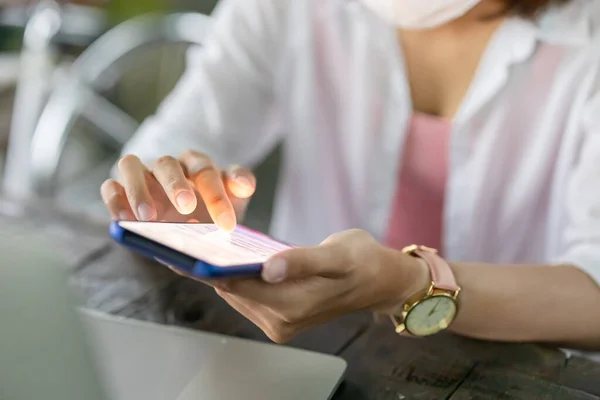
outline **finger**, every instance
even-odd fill
[[[176,274],[182,277],[193,280],[199,282],[216,289],[222,289],[223,285],[220,281],[203,279],[193,275],[188,272],[167,263],[158,258],[154,258],[157,262],[165,266],[170,270]]]
[[[329,278],[337,278],[347,273],[347,269],[349,264],[346,260],[346,254],[340,246],[334,245],[324,245],[322,246],[307,248],[298,248],[287,250],[273,257],[264,264],[261,275],[264,281],[272,284],[276,284],[285,281],[292,281],[314,276],[319,276]]]
[[[155,257],[155,261],[164,266],[176,274],[182,277],[196,281],[217,289],[221,289],[223,284],[219,281],[203,279],[195,276],[186,271],[172,265],[164,261],[159,258]]]
[[[117,182],[109,179],[104,182],[101,187],[101,194],[103,201],[106,205],[113,219],[118,220],[135,220],[135,217],[128,203],[124,188]]]
[[[251,170],[243,168],[239,166],[233,166],[224,172],[226,182],[226,186],[229,192],[234,196],[240,199],[248,199],[255,193],[256,187],[256,179]]]
[[[156,261],[164,266],[165,266],[170,270],[176,274],[182,277],[193,280],[200,281],[200,280],[195,277],[188,272],[173,266],[158,258],[155,258],[155,262]]]
[[[231,306],[259,327],[273,342],[281,344],[287,343],[297,335],[303,328],[303,326],[311,326],[312,324],[308,322],[304,324],[288,323],[269,308],[250,300],[244,299],[234,295],[217,290],[217,293]]]
[[[180,160],[185,169],[187,176],[191,179],[203,200],[208,212],[215,223],[222,229],[226,231],[232,231],[235,227],[237,223],[235,212],[232,204],[228,196],[222,179],[220,170],[216,167],[210,158],[198,152],[186,152],[181,156]]]
[[[234,279],[221,282],[221,289],[225,292],[235,295],[244,299],[258,303],[274,309],[287,308],[295,303],[297,291],[294,285],[290,285],[285,283],[276,286],[269,284],[257,279]]]
[[[165,156],[160,158],[156,161],[152,172],[175,208],[183,215],[189,215],[197,208],[197,199],[193,188],[184,173],[184,171],[179,161],[169,156]]]
[[[262,316],[260,312],[255,311],[241,301],[234,295],[224,292],[219,289],[216,289],[217,294],[221,297],[233,308],[242,315],[249,320],[265,333],[265,334],[271,338],[274,333],[271,328],[267,318],[265,315],[268,315],[268,310],[256,304],[253,304],[256,309],[262,311]],[[252,304],[250,301],[249,304]]]
[[[255,179],[252,173],[248,170],[241,169],[241,172],[234,167],[227,171],[223,171],[223,180],[226,188],[227,194],[234,208],[237,218],[243,218],[251,198],[255,191]],[[243,178],[239,178],[240,174]]]
[[[122,158],[119,162],[118,167],[120,176],[120,180],[125,190],[126,196],[131,208],[134,212],[138,220],[143,221],[153,221],[157,216],[157,211],[147,186],[146,179],[147,169],[136,156],[129,155]]]
[[[166,222],[182,222],[185,218],[172,204],[162,185],[150,171],[145,171],[146,185],[151,196],[157,213],[157,217],[154,221],[160,220]]]

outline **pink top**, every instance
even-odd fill
[[[452,128],[452,122],[441,118],[415,112],[411,120],[404,152],[403,162],[392,210],[387,238],[387,246],[399,249],[412,244],[424,245],[442,250],[443,246],[442,239],[444,201],[448,164],[448,146]]]

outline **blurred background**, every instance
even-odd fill
[[[144,119],[155,111],[162,100],[171,90],[184,70],[186,49],[192,44],[200,46],[211,24],[210,15],[218,0],[96,0],[54,1],[0,0],[0,160],[3,196],[25,200],[44,199],[76,213],[85,213],[100,220],[110,218],[100,200],[99,187],[108,176],[124,144]],[[247,225],[263,231],[267,229],[276,177],[279,153],[275,152],[257,171],[260,185],[249,211]]]

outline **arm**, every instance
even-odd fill
[[[300,331],[356,310],[368,310],[385,314],[395,311],[411,296],[428,287],[431,279],[428,266],[422,260],[382,246],[366,232],[354,230],[333,235],[319,246],[311,248],[295,248],[279,254],[266,263],[262,272],[263,282],[256,280],[237,280],[226,282],[214,282],[218,292],[227,302],[260,327],[272,339],[278,342],[288,341]],[[452,263],[452,267],[457,280],[462,289],[459,299],[459,314],[450,328],[455,333],[479,339],[513,342],[538,342],[588,350],[600,350],[600,288],[590,275],[578,268],[569,266],[531,266]]]
[[[559,258],[552,261],[554,265],[521,266],[515,265],[492,265],[456,263],[452,264],[457,281],[462,288],[460,299],[460,311],[451,329],[462,335],[483,339],[507,341],[542,342],[575,348],[600,350],[600,240],[600,95],[589,102],[583,113],[583,139],[580,153],[572,174],[564,201],[568,223],[563,235],[562,246],[564,250]],[[424,287],[422,270],[419,284]]]
[[[478,339],[517,342],[542,342],[560,345],[566,347],[590,350],[600,350],[600,287],[581,269],[570,266],[508,266],[453,263],[452,268],[462,289],[459,299],[460,310],[456,320],[450,329],[456,333]],[[412,270],[418,275],[416,287],[426,287],[429,277],[428,269],[416,269]]]
[[[267,129],[273,114],[274,97],[273,86],[280,50],[283,46],[286,5],[288,1],[268,0],[223,0],[214,13],[214,24],[203,46],[190,49],[186,71],[174,90],[164,101],[155,115],[147,119],[123,150],[123,154],[135,154],[146,164],[164,155],[177,157],[186,150],[192,149],[208,154],[220,165],[235,163],[245,165],[257,163],[273,147],[278,138],[276,131]]]
[[[285,43],[286,17],[290,0],[223,0],[216,11],[213,24],[203,46],[190,50],[187,70],[169,97],[165,100],[156,114],[145,121],[123,150],[124,155],[112,171],[117,180],[108,179],[101,187],[102,197],[114,219],[132,220],[184,222],[192,220],[206,222],[214,221],[225,230],[231,230],[242,215],[249,198],[254,192],[256,183],[251,173],[238,165],[251,166],[259,162],[275,145],[279,134],[270,123],[274,122],[275,91],[274,84]],[[222,168],[234,164],[231,169]]]

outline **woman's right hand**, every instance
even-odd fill
[[[118,164],[119,181],[111,180],[105,181],[101,188],[102,197],[113,218],[117,220],[131,220],[150,221],[215,223],[223,230],[230,231],[234,229],[238,220],[242,218],[251,197],[255,193],[256,180],[251,171],[237,166],[232,167],[225,171],[218,168],[208,156],[194,151],[187,151],[177,159],[169,156],[161,157],[152,166],[146,167],[136,156],[128,155],[121,158]]]

